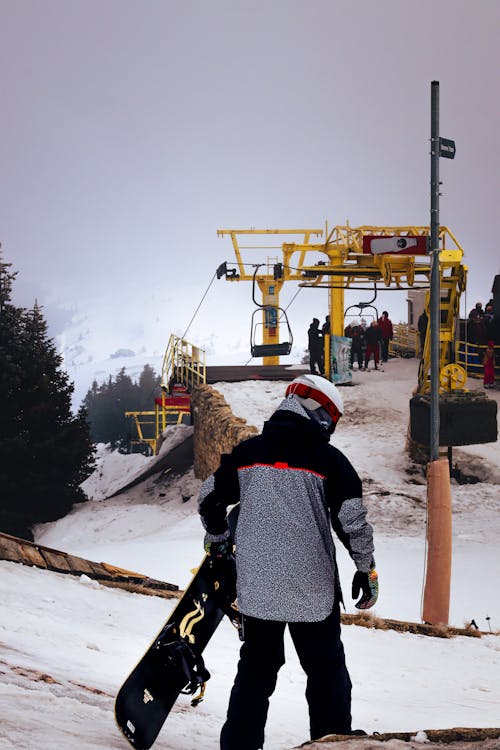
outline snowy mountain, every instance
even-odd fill
[[[146,364],[150,364],[157,373],[161,373],[163,359],[171,332],[185,338],[205,351],[207,364],[243,364],[250,360],[249,341],[250,318],[253,307],[247,285],[233,285],[220,281],[213,284],[198,313],[194,315],[205,289],[194,285],[169,286],[164,289],[154,287],[148,295],[143,291],[139,294],[119,288],[110,296],[82,297],[71,310],[65,309],[64,322],[54,328],[54,336],[59,353],[63,356],[63,367],[75,386],[73,408],[77,409],[94,379],[100,384],[110,376],[114,377],[125,366],[128,375],[136,379]],[[284,363],[299,362],[306,346],[307,312],[303,320],[300,312],[295,329],[297,342],[291,356],[284,358]],[[229,326],[227,313],[231,309],[231,321]]]
[[[106,588],[86,578],[81,579],[0,561],[0,588],[3,606],[0,627],[0,747],[4,750],[53,750],[64,746],[79,750],[127,749],[127,744],[114,725],[113,702],[117,689],[168,615],[175,602]],[[419,622],[425,558],[425,480],[420,469],[410,462],[404,449],[411,392],[416,380],[417,361],[392,359],[381,372],[355,373],[353,387],[342,389],[347,411],[332,439],[351,461],[362,477],[369,518],[375,529],[376,555],[381,591],[375,615]],[[497,635],[443,639],[344,625],[343,640],[353,683],[353,723],[369,732],[410,731],[458,726],[487,727],[500,726],[500,641]],[[36,542],[98,561],[105,561],[185,587],[202,556],[203,531],[197,515],[197,496],[200,484],[191,471],[181,476],[151,477],[108,500],[119,484],[148,471],[155,459],[111,453],[102,446],[95,473],[84,484],[90,500],[59,521],[36,528]],[[474,619],[483,631],[500,630],[500,603],[497,595],[498,573],[500,455],[497,443],[454,450],[453,454],[463,473],[480,481],[452,486],[454,525],[453,569],[450,622],[460,627]],[[194,710],[186,697],[180,697],[155,746],[159,750],[216,750],[238,656],[239,640],[230,622],[223,622],[206,650],[205,661],[212,674],[204,701]],[[266,749],[289,750],[308,738],[304,678],[291,643],[287,640],[287,663],[281,672],[269,715]],[[259,428],[281,400],[284,383],[254,382],[217,385],[235,413]],[[339,561],[348,612],[355,612],[349,593],[354,566],[338,542]],[[361,739],[349,747],[366,747]],[[470,388],[479,388],[480,382],[469,381]]]
[[[217,279],[206,290],[203,285],[168,285],[164,287],[153,286],[148,293],[121,286],[113,290],[113,296],[95,293],[94,298],[83,294],[74,306],[48,307],[49,328],[64,359],[63,365],[75,387],[73,408],[77,409],[94,379],[99,383],[117,375],[122,366],[134,380],[149,363],[160,374],[164,354],[171,333],[185,338],[205,351],[207,365],[244,364],[251,361],[250,348],[250,320],[256,305],[252,304],[250,283],[233,284]],[[299,364],[307,347],[307,329],[313,316],[323,319],[328,311],[327,290],[300,290],[292,282],[282,294],[282,306],[286,308],[293,335],[293,347],[290,355],[281,359],[282,364]],[[398,295],[397,305],[394,296],[382,291],[379,309],[389,308],[394,323],[406,319],[406,302]],[[346,292],[346,305],[359,301],[355,292]]]

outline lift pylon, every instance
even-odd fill
[[[236,268],[228,269],[226,263],[221,264],[217,272],[218,277],[225,275],[227,281],[252,281],[252,296],[254,302],[262,311],[260,324],[255,321],[256,310],[252,316],[250,342],[251,357],[263,357],[263,365],[279,365],[280,356],[289,355],[292,345],[293,339],[286,313],[280,305],[279,294],[288,275],[279,257],[266,259],[266,263],[262,263],[262,256],[255,256],[256,251],[260,254],[262,250],[276,250],[279,255],[283,244],[268,244],[276,236],[289,238],[300,236],[304,245],[308,244],[311,236],[322,236],[323,229],[269,229],[227,230],[223,229],[217,231],[218,237],[230,236],[236,259]],[[258,244],[240,244],[239,238],[248,236],[258,237],[263,241]],[[286,327],[286,341],[280,338],[280,324],[283,319]],[[253,256],[258,262],[244,262],[242,250],[248,256]],[[260,304],[255,298],[255,284],[259,289],[262,298]],[[261,335],[257,336],[257,330]]]

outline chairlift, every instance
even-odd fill
[[[364,316],[364,310],[371,309],[375,311],[374,320],[378,321],[379,317],[378,311],[376,307],[372,304],[375,300],[377,296],[377,289],[374,283],[374,296],[370,301],[366,302],[359,302],[356,304],[351,305],[346,308],[344,314],[344,318],[349,317],[348,311],[354,308],[359,310],[359,314],[351,314],[352,317],[360,317],[360,318]]]
[[[293,337],[288,318],[286,312],[283,308],[269,305],[260,304],[255,297],[255,285],[256,275],[260,265],[257,265],[253,274],[252,293],[252,298],[254,303],[258,309],[254,310],[251,320],[250,349],[252,357],[265,357],[286,356],[290,354],[293,343]],[[286,325],[288,335],[285,341],[274,343],[256,343],[258,328],[276,328],[278,323]],[[276,264],[275,269],[275,279],[279,278],[278,274],[282,273],[282,264]],[[261,314],[264,310],[264,322],[255,322],[255,314]]]

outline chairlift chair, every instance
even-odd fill
[[[356,304],[351,305],[346,308],[344,314],[344,318],[348,316],[348,311],[354,308],[358,308],[359,314],[355,317],[362,317],[365,310],[372,308],[375,312],[375,316],[374,318],[377,322],[379,318],[378,310],[373,304],[377,296],[377,291],[376,284],[374,281],[374,296],[370,301],[366,302],[359,302]]]
[[[347,307],[344,314],[344,318],[348,316],[348,311],[353,308],[357,308],[359,310],[359,314],[353,314],[352,317],[362,317],[365,310],[370,308],[374,310],[375,314],[373,319],[378,321],[379,317],[378,311],[376,307],[370,303],[365,303],[359,302],[361,303],[354,304]]]
[[[252,299],[257,308],[252,314],[251,322],[250,343],[251,357],[267,357],[286,356],[290,354],[293,342],[293,337],[288,318],[284,309],[280,307],[260,304],[255,297],[255,283],[257,272],[261,264],[256,266],[253,276],[252,291]],[[259,326],[264,327],[265,323],[255,321],[255,316],[257,313],[262,314],[262,310],[267,320],[273,319],[272,325],[277,326],[283,323],[287,326],[288,340],[280,342],[266,343],[256,343],[256,333]],[[275,278],[279,278],[279,276],[282,272],[282,265],[278,263],[275,267]]]
[[[264,323],[255,322],[255,316],[268,306],[259,306],[259,308],[253,312],[251,322],[251,329],[250,348],[252,357],[263,357],[286,356],[290,354],[293,343],[293,337],[287,316],[283,308],[279,308],[269,307],[268,309],[281,313],[280,320],[280,324],[285,323],[287,327],[288,336],[288,340],[276,343],[260,344],[256,343],[256,333],[259,326],[263,327]]]

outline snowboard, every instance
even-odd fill
[[[205,556],[184,594],[141,659],[120,688],[115,701],[115,717],[119,728],[130,744],[138,750],[148,750],[155,741],[175,702],[180,694],[193,695],[191,703],[194,707],[203,699],[205,683],[211,677],[204,664],[202,654],[206,646],[225,614],[237,627],[239,620],[236,604],[236,570],[234,556],[219,558]]]

